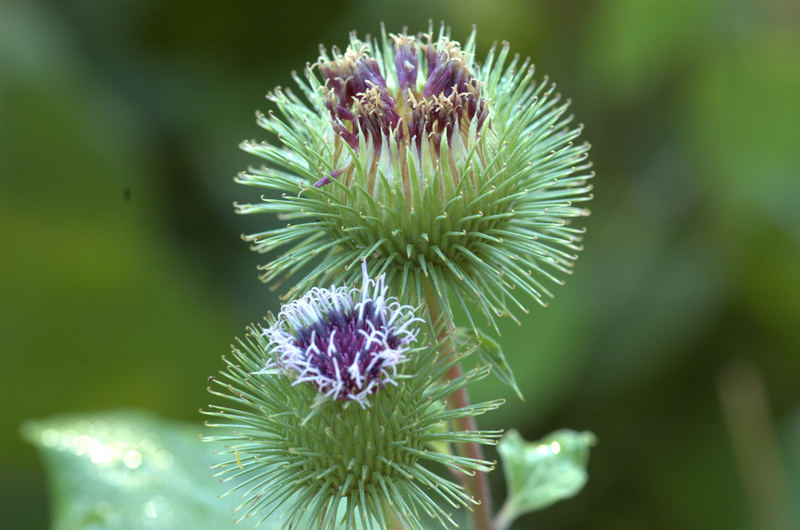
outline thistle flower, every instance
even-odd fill
[[[420,332],[411,326],[424,321],[414,315],[413,308],[386,297],[387,289],[383,276],[373,280],[368,277],[366,263],[362,263],[363,281],[361,289],[351,289],[333,286],[329,289],[313,288],[305,295],[283,307],[276,323],[262,332],[269,339],[270,349],[266,366],[259,373],[269,373],[275,365],[297,375],[293,384],[310,383],[316,386],[322,396],[342,400],[357,401],[363,408],[367,403],[367,397],[388,384],[396,385],[397,366],[408,360],[406,355]]]
[[[215,476],[232,485],[225,495],[239,493],[243,500],[235,511],[239,518],[256,517],[256,526],[272,516],[286,528],[332,528],[341,526],[386,529],[394,519],[404,528],[422,528],[419,513],[424,513],[446,525],[456,524],[440,504],[458,507],[478,504],[461,486],[433,472],[426,464],[435,462],[468,475],[493,469],[493,462],[456,455],[450,444],[476,443],[495,444],[500,431],[449,431],[448,422],[478,415],[501,405],[502,399],[448,410],[444,398],[490,373],[487,364],[446,382],[443,375],[469,352],[444,355],[420,338],[419,320],[411,309],[386,296],[385,278],[368,279],[365,266],[360,290],[342,287],[316,288],[284,308],[263,330],[252,326],[238,345],[209,392],[225,400],[227,405],[211,405],[204,413],[222,420],[210,425],[224,429],[225,433],[208,439],[224,441],[231,459],[215,467]]]
[[[279,113],[257,114],[258,125],[277,136],[277,143],[244,142],[241,148],[264,159],[269,167],[253,168],[237,176],[238,182],[280,192],[280,196],[265,196],[260,204],[236,204],[238,213],[276,213],[290,225],[245,236],[257,252],[285,251],[263,267],[262,281],[273,282],[303,270],[305,274],[286,294],[291,298],[315,285],[352,280],[357,274],[356,264],[367,258],[373,275],[385,273],[387,282],[411,304],[422,298],[428,284],[452,318],[451,299],[470,311],[472,301],[494,324],[494,316],[512,315],[514,310],[528,311],[520,291],[543,305],[552,295],[546,283],[562,284],[562,275],[571,273],[584,229],[570,225],[570,219],[589,214],[580,204],[590,198],[588,144],[575,144],[583,126],[571,128],[572,117],[565,114],[570,101],[562,102],[553,84],[533,82],[534,69],[529,60],[509,59],[509,46],[493,47],[482,65],[474,62],[475,30],[463,47],[441,28],[436,39],[431,29],[425,35],[388,34],[382,29],[380,38],[360,40],[353,33],[345,51],[321,49],[320,59],[305,69],[305,79],[293,75],[302,96],[277,87],[268,97]]]

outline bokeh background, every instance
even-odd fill
[[[390,31],[427,29],[427,19],[446,20],[459,40],[477,23],[479,56],[503,38],[557,82],[591,143],[597,174],[585,250],[572,276],[548,309],[533,311],[520,328],[507,322],[502,341],[526,398],[523,404],[493,380],[473,390],[474,398],[507,396],[509,404],[483,421],[486,428],[515,426],[530,440],[559,427],[594,430],[601,443],[593,451],[588,485],[578,497],[521,519],[514,528],[689,529],[800,528],[800,49],[800,4],[792,0],[686,0],[444,1],[307,0],[303,2],[231,2],[164,0],[1,0],[0,5],[0,477],[0,528],[46,528],[49,515],[45,476],[34,450],[18,437],[23,420],[62,412],[137,407],[171,418],[199,421],[198,408],[207,404],[206,377],[221,368],[219,357],[246,324],[277,308],[276,295],[256,280],[257,257],[238,236],[273,220],[233,216],[231,202],[258,199],[231,179],[254,161],[236,148],[241,139],[266,137],[254,124],[254,110],[269,108],[263,94],[316,57],[317,43],[345,45],[347,31],[377,32],[382,20]],[[505,491],[501,473],[492,475],[498,501]]]

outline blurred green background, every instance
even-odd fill
[[[495,40],[511,40],[513,50],[533,58],[539,73],[557,81],[592,144],[597,176],[585,250],[572,277],[547,310],[534,310],[521,328],[507,322],[502,341],[527,400],[522,404],[494,380],[472,391],[476,399],[504,395],[510,403],[482,421],[487,428],[516,427],[530,440],[559,427],[593,430],[601,440],[591,456],[589,485],[578,497],[521,519],[514,528],[691,529],[800,528],[800,43],[800,4],[793,0],[724,0],[407,1],[220,2],[165,0],[1,0],[0,5],[0,273],[0,528],[45,528],[49,517],[45,477],[34,449],[21,441],[17,432],[24,419],[62,412],[138,407],[172,418],[199,420],[198,408],[207,404],[206,378],[221,367],[219,356],[246,324],[277,308],[276,296],[256,280],[257,257],[237,236],[275,220],[233,216],[231,202],[258,199],[253,191],[234,185],[231,177],[255,161],[236,148],[241,139],[266,137],[254,124],[254,110],[269,108],[262,95],[316,57],[317,43],[345,45],[347,31],[376,32],[384,20],[389,31],[425,31],[428,19],[446,20],[458,40],[477,22],[479,58]],[[499,503],[505,489],[499,471],[492,478]]]

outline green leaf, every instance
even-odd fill
[[[590,446],[595,445],[597,440],[594,434],[587,431],[579,432],[563,429],[554,432],[535,442],[526,442],[516,430],[509,431],[500,442],[498,450],[502,459],[507,483],[508,497],[497,518],[497,528],[505,529],[520,515],[545,508],[558,501],[576,495],[583,487],[588,479],[586,468],[588,463]]]
[[[162,420],[143,412],[120,411],[100,414],[59,416],[25,423],[22,428],[23,437],[36,446],[45,462],[51,490],[51,528],[55,530],[140,528],[155,529],[198,528],[233,528],[235,519],[230,510],[239,503],[238,496],[217,498],[227,488],[211,478],[208,466],[220,461],[213,453],[213,444],[200,442],[201,426]],[[267,523],[260,527],[266,530],[275,527]]]
[[[503,383],[513,390],[520,400],[524,401],[524,398],[517,384],[510,366],[507,361],[500,345],[500,344],[480,329],[475,329],[459,328],[457,331],[459,341],[464,342],[475,347],[475,352],[481,361],[491,363],[493,374]]]

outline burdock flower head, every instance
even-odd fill
[[[305,295],[283,307],[275,323],[263,331],[270,344],[265,367],[257,373],[269,373],[276,366],[295,376],[294,384],[311,383],[317,388],[321,396],[341,400],[358,402],[362,407],[368,404],[367,397],[388,384],[397,385],[396,380],[398,365],[408,360],[407,354],[415,342],[419,331],[412,326],[424,321],[414,315],[413,307],[399,304],[394,298],[387,298],[387,289],[383,276],[373,280],[367,276],[366,263],[362,263],[363,281],[360,290],[333,286],[329,289],[313,288]]]
[[[316,288],[285,307],[266,329],[251,327],[245,340],[240,341],[210,391],[228,404],[210,405],[205,414],[222,419],[211,425],[225,429],[225,433],[209,439],[225,441],[230,459],[216,467],[216,476],[231,486],[226,494],[239,493],[243,500],[237,511],[240,519],[253,516],[258,524],[271,517],[285,528],[346,528],[385,529],[396,519],[404,528],[421,528],[421,513],[438,520],[445,526],[455,524],[440,504],[458,507],[477,503],[461,486],[433,472],[426,463],[435,462],[467,474],[493,469],[493,462],[459,456],[451,444],[475,443],[495,444],[500,431],[449,431],[449,421],[479,415],[500,405],[502,400],[449,409],[444,404],[445,397],[490,373],[488,365],[482,365],[448,382],[442,376],[469,352],[445,353],[420,337],[424,328],[412,309],[386,297],[384,278],[368,279],[365,266],[360,290],[343,287]]]
[[[442,29],[437,36],[381,33],[381,38],[360,40],[353,34],[345,51],[322,49],[320,59],[306,68],[304,80],[294,75],[302,96],[279,87],[268,96],[279,112],[258,116],[258,124],[276,136],[276,143],[245,142],[242,148],[268,161],[268,167],[254,168],[239,175],[238,182],[280,192],[264,196],[261,204],[237,204],[240,213],[270,212],[289,222],[287,226],[246,236],[258,252],[287,249],[264,267],[263,281],[275,281],[302,270],[307,274],[288,291],[290,298],[314,285],[356,278],[360,260],[367,259],[372,274],[386,273],[386,282],[412,304],[431,289],[449,314],[452,300],[469,309],[475,304],[488,318],[527,309],[522,292],[544,305],[550,295],[547,282],[562,283],[562,274],[570,274],[584,229],[570,225],[569,219],[589,214],[580,204],[590,198],[588,144],[575,143],[583,127],[571,128],[572,117],[566,114],[569,101],[563,103],[551,84],[533,82],[534,69],[527,60],[509,59],[509,46],[494,47],[481,65],[474,60],[474,31],[463,47]]]

